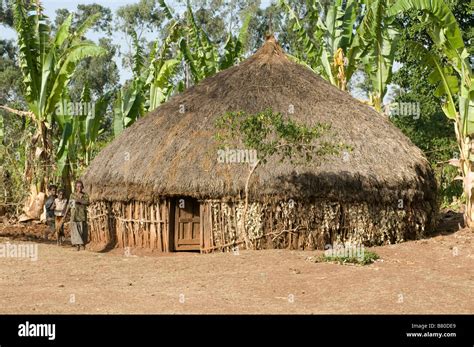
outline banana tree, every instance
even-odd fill
[[[142,93],[143,91],[144,81],[140,79],[134,79],[129,86],[123,88],[117,92],[116,98],[113,106],[114,112],[113,128],[114,136],[118,136],[123,130],[135,122],[139,117],[143,116],[145,112],[144,110],[145,98]]]
[[[191,6],[188,0],[185,13],[185,21],[180,26],[180,31],[181,37],[179,41],[180,52],[185,63],[185,87],[189,86],[189,79],[193,84],[197,83],[203,79],[209,77],[222,70],[239,63],[243,58],[248,39],[248,31],[251,15],[247,14],[244,18],[239,32],[235,35],[231,32],[228,33],[224,46],[221,48],[218,43],[212,42],[203,28],[197,23]],[[170,17],[167,19],[174,19],[170,12]]]
[[[81,105],[93,105],[93,107],[84,108],[80,115],[70,110],[71,101],[65,92],[55,115],[55,120],[61,135],[56,153],[57,173],[61,176],[67,190],[71,190],[73,180],[79,176],[80,172],[89,165],[97,146],[99,137],[104,131],[102,126],[111,96],[110,92],[101,96],[93,103],[87,84],[81,96]]]
[[[138,40],[136,33],[131,32],[135,51],[133,57],[133,65],[132,69],[133,73],[133,78],[129,85],[123,87],[117,91],[113,108],[114,113],[113,126],[114,135],[117,136],[127,127],[134,123],[137,119],[145,114],[145,103],[146,101],[144,91],[146,76],[142,74],[144,59],[142,49]]]
[[[333,84],[337,86],[342,90],[347,90],[346,62],[345,55],[351,47],[354,37],[355,27],[358,14],[361,10],[360,2],[351,0],[347,1],[337,0],[328,7],[324,20],[319,16],[317,20],[317,27],[319,30],[316,37],[321,37],[323,43],[321,46],[321,62],[326,74]]]
[[[153,110],[168,99],[175,90],[180,91],[189,86],[189,80],[195,83],[237,63],[242,60],[248,38],[248,28],[251,17],[247,15],[244,20],[238,35],[229,33],[221,54],[218,44],[211,41],[205,31],[196,21],[189,0],[183,20],[174,16],[172,11],[163,0],[159,0],[159,4],[169,22],[168,27],[168,34],[160,47],[155,41],[148,59],[144,58],[142,49],[136,35],[131,32],[134,45],[133,68],[134,77],[128,86],[124,87],[118,91],[114,104],[114,131],[115,137],[147,112]],[[184,61],[185,65],[185,82],[173,83],[173,79],[177,76],[180,64]],[[144,66],[145,61],[149,61],[148,66]],[[178,47],[173,51],[174,46]]]
[[[154,109],[167,100],[175,89],[172,80],[175,75],[181,59],[170,58],[172,46],[177,44],[182,35],[181,30],[181,24],[178,20],[174,18],[172,11],[167,5],[164,0],[157,0],[169,22],[167,35],[160,48],[157,41],[153,45],[149,56],[147,60],[143,54],[143,50],[136,34],[133,30],[129,32],[132,37],[134,49],[133,59],[133,78],[130,83],[117,91],[113,107],[114,118],[113,123],[114,136],[118,136],[123,130],[132,124],[139,118],[143,116],[146,112]],[[148,59],[148,66],[145,67],[145,63]]]
[[[348,79],[345,72],[346,66],[346,61],[345,56],[349,50],[354,39],[356,26],[363,8],[359,1],[347,0],[349,1],[337,0],[330,3],[325,7],[318,0],[309,0],[305,2],[306,9],[304,18],[300,19],[297,13],[288,0],[280,0],[280,6],[284,9],[287,14],[291,24],[291,28],[297,36],[298,45],[303,49],[296,51],[295,59],[299,61],[303,61],[307,64],[317,73],[332,84],[343,90],[346,90]]]
[[[280,4],[285,10],[290,20],[292,29],[298,37],[298,42],[302,48],[301,52],[296,52],[296,60],[308,64],[316,72],[332,84],[343,90],[347,90],[347,85],[354,73],[362,66],[371,82],[370,103],[378,112],[382,111],[382,102],[392,75],[392,69],[399,33],[392,21],[386,14],[387,8],[386,1],[376,0],[352,1],[337,0],[324,7],[321,1],[313,0],[307,0],[305,17],[301,19],[287,0],[280,0]],[[307,27],[314,28],[309,33]]]
[[[226,41],[224,45],[224,52],[220,60],[219,66],[219,70],[223,70],[239,63],[243,58],[249,35],[249,25],[252,18],[250,14],[247,14],[244,19],[241,27],[237,36],[233,35],[231,31],[228,33]]]
[[[474,227],[474,198],[472,190],[474,186],[474,159],[473,152],[474,144],[472,140],[474,136],[474,79],[469,59],[469,55],[464,43],[459,26],[453,14],[447,5],[441,0],[399,0],[389,10],[389,15],[395,15],[404,11],[415,10],[420,13],[419,20],[428,23],[427,32],[435,46],[435,51],[429,51],[420,44],[412,43],[412,47],[418,52],[420,60],[426,67],[429,73],[428,81],[435,86],[434,94],[443,100],[442,109],[446,116],[453,121],[459,152],[459,158],[451,159],[450,163],[458,167],[463,181],[465,204],[465,221],[467,226]]]
[[[207,34],[202,27],[197,24],[189,1],[188,0],[185,14],[186,24],[182,29],[182,36],[179,42],[179,46],[186,64],[185,71],[186,75],[188,66],[193,83],[197,83],[201,80],[214,74],[219,71],[219,62],[218,47],[212,43]],[[187,88],[189,85],[187,76],[185,76],[186,86]]]
[[[117,93],[114,104],[114,116],[113,125],[114,135],[118,136],[124,129],[132,124],[147,112],[153,110],[166,100],[170,96],[174,89],[172,81],[180,61],[177,59],[168,59],[170,48],[173,43],[177,41],[178,33],[178,27],[176,23],[172,23],[168,35],[159,50],[157,42],[155,42],[148,58],[149,64],[145,68],[145,59],[141,45],[135,33],[131,32],[134,44],[133,67],[133,78],[129,85],[122,87]]]
[[[98,15],[89,17],[82,25],[73,32],[71,29],[72,15],[67,18],[53,36],[51,27],[39,1],[16,0],[13,5],[14,23],[18,38],[19,54],[19,66],[23,76],[24,96],[28,105],[29,111],[12,110],[5,106],[3,108],[15,114],[29,118],[35,126],[36,132],[32,138],[30,157],[31,166],[26,168],[26,177],[28,185],[33,182],[33,178],[37,177],[36,191],[44,191],[48,181],[54,165],[53,158],[52,128],[53,118],[57,105],[78,63],[82,60],[89,57],[98,56],[105,53],[104,49],[83,39],[84,33],[97,21]]]
[[[170,82],[176,73],[180,63],[180,58],[176,58],[167,59],[167,55],[171,55],[171,48],[174,43],[178,41],[180,27],[178,22],[173,21],[170,26],[169,33],[160,49],[159,49],[156,41],[150,55],[150,63],[148,69],[145,87],[148,93],[148,101],[147,110],[150,111],[154,109],[167,100],[171,95],[175,88],[175,86]]]
[[[375,108],[378,112],[382,112],[383,100],[392,77],[392,71],[396,50],[400,36],[400,32],[394,23],[392,18],[387,15],[388,5],[387,1],[383,0],[367,1],[367,10],[356,32],[354,39],[347,56],[348,60],[347,77],[350,78],[357,68],[357,62],[361,62],[368,77],[371,83],[371,90],[369,94],[369,104]]]

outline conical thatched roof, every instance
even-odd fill
[[[297,166],[272,160],[256,170],[250,193],[256,200],[264,196],[301,198],[308,197],[349,201],[360,200],[396,204],[399,198],[407,202],[422,201],[434,206],[436,187],[432,172],[421,151],[385,118],[347,93],[337,89],[305,67],[289,60],[274,39],[270,39],[252,56],[238,65],[221,72],[176,96],[128,128],[96,157],[83,177],[86,188],[93,200],[134,200],[148,201],[165,196],[189,196],[201,198],[222,198],[238,196],[243,190],[248,170],[248,165],[224,164],[217,162],[217,144],[214,139],[216,119],[229,111],[243,111],[254,113],[268,109],[287,115],[291,104],[295,112],[287,116],[308,124],[319,122],[329,123],[342,141],[354,148],[346,161],[341,156],[331,158],[318,165]]]

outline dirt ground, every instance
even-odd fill
[[[0,225],[0,243],[31,243],[33,239],[38,246],[38,260],[0,257],[0,313],[187,313],[220,313],[225,314],[248,313],[272,314],[293,313],[309,314],[348,313],[421,313],[474,313],[474,232],[465,229],[455,232],[439,231],[437,235],[426,239],[372,248],[382,258],[369,266],[344,265],[312,262],[306,259],[322,252],[281,250],[247,251],[203,255],[196,253],[176,253],[168,255],[136,254],[133,249],[129,257],[120,250],[114,250],[108,253],[78,252],[69,245],[60,247],[52,243],[38,242],[34,235],[40,234],[42,226],[7,227]]]

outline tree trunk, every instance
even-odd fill
[[[249,173],[246,180],[245,187],[245,195],[244,208],[242,217],[243,221],[243,232],[246,248],[247,249],[251,248],[252,245],[250,239],[248,238],[247,227],[246,229],[247,221],[248,210],[249,198],[249,186],[251,177],[258,165],[260,161],[258,160],[254,165],[250,167]]]
[[[463,136],[464,132],[462,128],[462,123],[458,113],[455,125],[455,130],[459,151],[459,162],[457,165],[460,171],[463,180],[464,196],[465,203],[464,214],[464,218],[465,226],[474,229],[474,196],[472,192],[474,180],[474,166],[471,160],[471,156],[473,148],[473,143],[469,136]]]
[[[52,166],[53,164],[51,159],[52,145],[50,139],[50,132],[46,125],[43,121],[38,121],[37,124],[39,131],[39,140],[38,145],[35,151],[38,156],[36,159],[38,159],[38,165],[40,176],[38,180],[39,188],[38,186],[40,192],[46,192],[47,187],[49,183],[51,174],[53,168]]]
[[[62,187],[65,191],[65,196],[68,197],[69,197],[72,192],[72,188],[71,190],[72,185],[72,181],[70,167],[69,162],[68,164],[67,162],[66,167],[62,172],[62,182],[64,186]]]
[[[37,129],[36,134],[31,138],[31,143],[27,145],[27,156],[25,166],[25,182],[28,186],[35,185],[38,192],[46,192],[47,187],[53,170],[53,164],[51,155],[52,153],[52,145],[50,132],[43,121],[37,121],[36,124]]]

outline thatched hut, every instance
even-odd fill
[[[436,212],[436,185],[432,171],[422,152],[384,117],[346,93],[334,87],[307,68],[289,60],[274,39],[269,39],[255,54],[238,65],[221,72],[186,90],[135,123],[98,154],[83,177],[86,189],[92,202],[89,215],[90,239],[93,250],[114,247],[144,247],[164,252],[184,250],[199,250],[203,252],[225,249],[239,245],[246,239],[254,249],[268,248],[321,249],[327,244],[352,242],[373,245],[399,242],[420,237],[432,230]],[[248,170],[248,166],[218,163],[215,119],[230,111],[260,112],[268,108],[304,123],[327,122],[353,150],[347,158],[335,157],[318,164],[295,166],[285,162],[271,161],[256,169],[249,192],[250,203],[246,228],[241,228],[243,203],[242,195]]]

